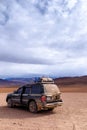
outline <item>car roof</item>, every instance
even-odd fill
[[[20,87],[30,87],[34,85],[38,85],[51,84],[55,84],[50,82],[44,83],[42,83],[38,82],[38,83],[26,84]]]

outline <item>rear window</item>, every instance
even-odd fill
[[[40,94],[44,92],[43,87],[44,86],[38,85],[32,85],[31,90],[31,94]]]
[[[44,89],[45,93],[60,93],[60,91],[57,85],[55,84],[44,84]]]

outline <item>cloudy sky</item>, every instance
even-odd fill
[[[13,76],[18,76],[20,75],[32,73],[37,74],[44,74],[51,75],[49,74],[60,76],[73,76],[86,75],[87,73],[87,0],[0,0],[0,77]]]

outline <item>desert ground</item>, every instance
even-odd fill
[[[5,100],[6,98],[7,93],[0,93],[0,130],[20,130],[87,130],[87,93],[71,93],[67,92],[69,93],[62,93],[62,98],[64,102],[62,106],[60,107],[55,108],[55,109],[53,112],[45,111],[40,112],[36,114],[31,114],[33,113],[27,112],[29,111],[25,109],[27,108],[17,108],[19,107],[13,108],[8,108]]]

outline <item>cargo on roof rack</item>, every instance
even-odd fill
[[[54,83],[54,80],[52,78],[48,78],[42,77],[44,78],[40,78],[38,82],[45,83]]]

